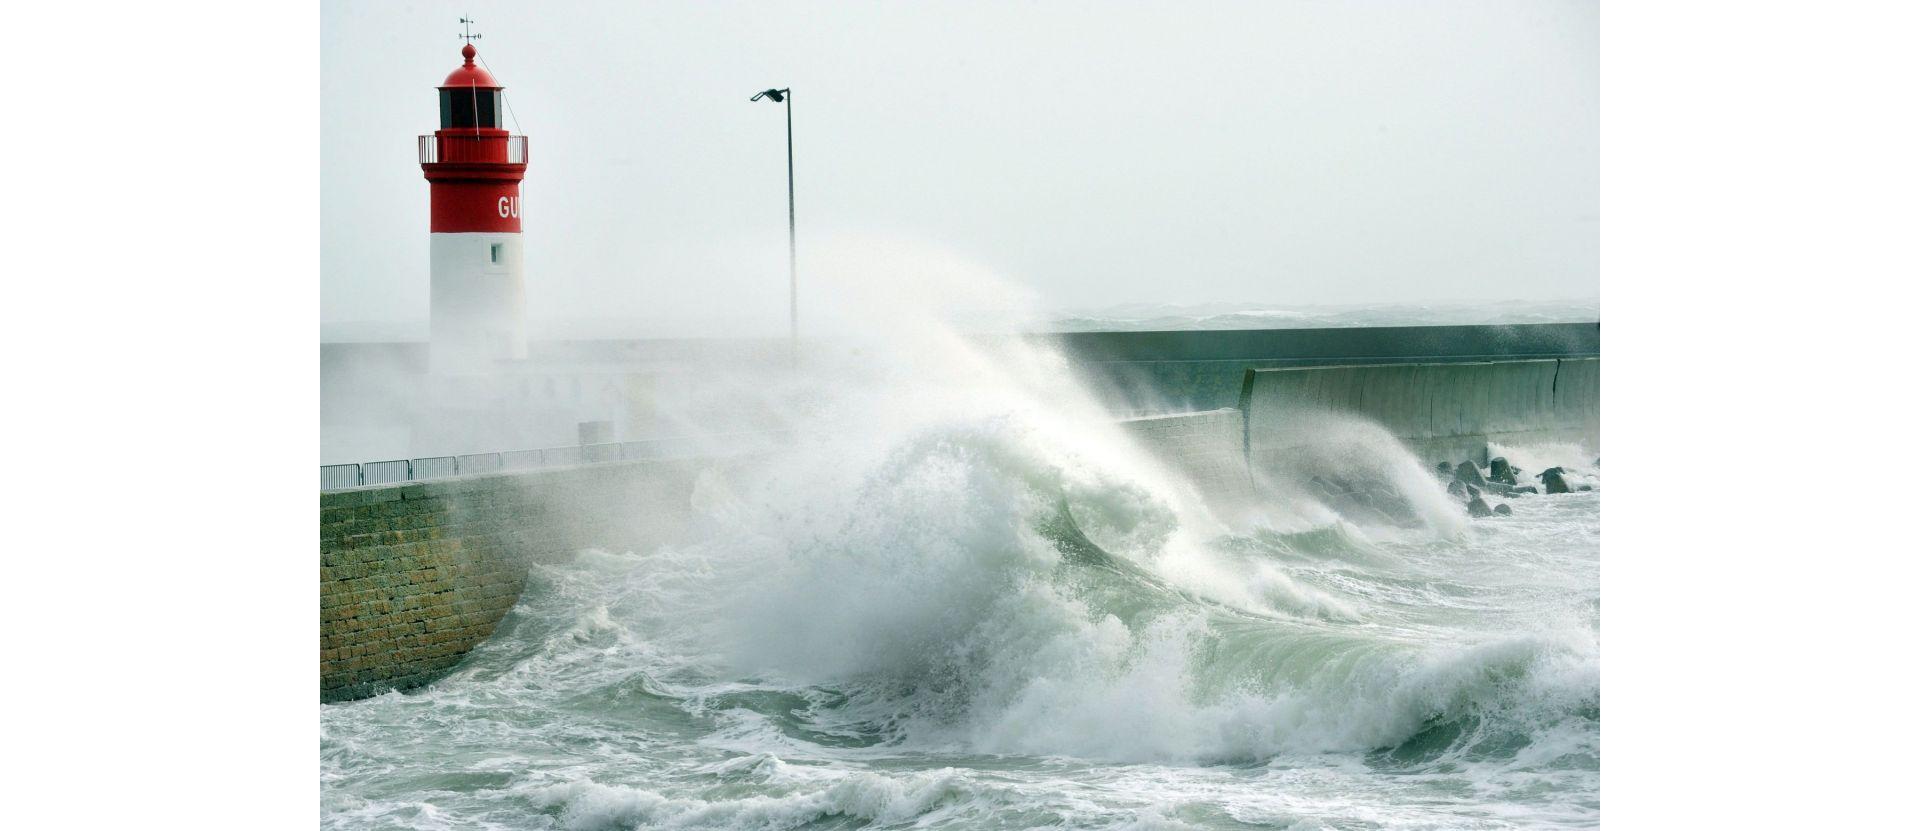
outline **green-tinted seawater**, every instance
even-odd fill
[[[1042,432],[970,423],[926,433],[838,471],[804,460],[708,498],[692,543],[648,552],[583,551],[571,562],[537,568],[518,607],[455,674],[420,692],[321,707],[322,826],[341,829],[918,828],[1529,828],[1589,826],[1599,823],[1599,491],[1509,499],[1515,516],[1478,521],[1436,516],[1419,528],[1369,528],[1289,505],[1217,522],[1151,484],[1055,449]]]

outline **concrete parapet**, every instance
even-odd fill
[[[1209,499],[1244,500],[1252,497],[1253,485],[1242,448],[1244,426],[1241,412],[1231,407],[1203,412],[1164,415],[1123,420],[1119,424],[1138,444],[1175,471],[1185,476]]]
[[[1489,441],[1511,444],[1577,440],[1598,451],[1599,358],[1512,361],[1363,365],[1246,370],[1242,387],[1241,408],[1247,414],[1246,451],[1251,462],[1259,464],[1263,452],[1303,441],[1302,425],[1330,414],[1356,415],[1378,424],[1426,461],[1486,461]]]
[[[1094,390],[1115,409],[1125,412],[1181,412],[1236,406],[1245,370],[1250,368],[1329,367],[1368,364],[1415,364],[1596,357],[1600,347],[1600,323],[1585,323],[1238,330],[1209,330],[1069,333],[1040,336],[1061,350]]]

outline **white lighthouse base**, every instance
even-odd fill
[[[497,367],[501,361],[524,360],[527,356],[522,237],[520,233],[432,233],[431,238],[431,321],[430,368],[437,373],[483,372]]]

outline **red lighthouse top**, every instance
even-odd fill
[[[520,233],[520,186],[527,163],[527,142],[525,136],[513,135],[506,129],[503,89],[485,69],[475,64],[476,48],[468,43],[461,51],[465,61],[438,88],[439,130],[419,138],[419,156],[425,178],[431,183],[432,233]]]
[[[481,89],[503,89],[485,69],[475,64],[476,48],[470,42],[462,48],[461,53],[464,59],[464,64],[450,73],[439,89],[457,88],[462,89],[474,88]]]
[[[440,102],[440,131],[460,130],[473,135],[494,131],[505,136],[503,88],[487,70],[475,64],[476,48],[469,42],[460,50],[465,62],[449,74],[437,89]]]

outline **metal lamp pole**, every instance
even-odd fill
[[[794,367],[798,366],[797,321],[797,246],[796,242],[791,103],[791,93],[790,89],[769,89],[753,96],[749,101],[758,101],[764,97],[774,102],[785,104],[787,133],[787,162],[789,207],[790,313],[790,359]]]

